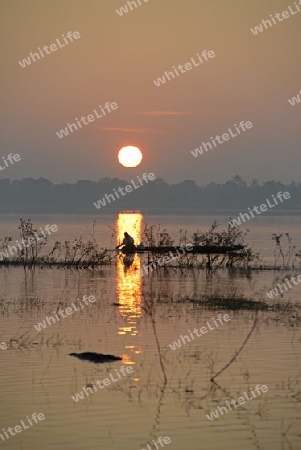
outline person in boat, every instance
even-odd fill
[[[124,232],[124,238],[121,244],[120,244],[115,248],[117,249],[123,245],[122,251],[125,253],[131,253],[135,250],[134,239],[126,232]]]

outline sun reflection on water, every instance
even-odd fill
[[[133,341],[140,332],[138,326],[141,315],[141,294],[140,257],[136,253],[132,255],[120,255],[117,259],[117,277],[116,284],[119,313],[125,318],[126,326],[120,326],[118,330],[118,334],[132,336],[125,346],[126,353],[123,356],[123,364],[137,364],[132,360],[132,356],[139,354],[143,351],[140,346],[135,345]],[[135,245],[139,244],[141,240],[141,232],[143,216],[139,213],[123,212],[118,215],[116,222],[116,228],[117,244],[121,243],[124,237],[124,232],[127,231],[134,239]]]

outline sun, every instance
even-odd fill
[[[119,150],[118,157],[119,163],[125,167],[137,167],[141,162],[142,158],[142,154],[139,148],[134,146],[128,146],[124,147]]]

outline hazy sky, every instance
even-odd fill
[[[150,0],[121,17],[114,11],[127,3],[122,0],[0,0],[1,64],[1,113],[0,134],[1,144],[0,161],[10,153],[19,153],[22,160],[0,171],[0,178],[46,177],[55,182],[71,182],[81,179],[97,180],[104,176],[129,179],[144,172],[152,172],[170,182],[193,179],[200,183],[225,181],[237,173],[247,180],[256,179],[300,180],[301,154],[301,103],[291,107],[287,100],[297,95],[301,88],[301,62],[300,57],[301,11],[255,36],[249,29],[292,6],[295,12],[294,0]],[[253,128],[196,158],[190,152],[216,134],[221,135],[241,120],[253,122]],[[152,81],[179,64],[183,65],[204,50],[214,50],[216,57],[159,87]],[[78,117],[87,116],[109,101],[118,103],[118,109],[61,139],[55,134]],[[81,37],[24,68],[17,63],[40,49],[61,39],[70,31],[78,31]],[[124,143],[140,146],[144,156],[141,165],[134,169],[125,169],[117,162],[117,151]]]

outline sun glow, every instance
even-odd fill
[[[137,167],[140,163],[142,159],[142,154],[139,148],[134,146],[126,146],[119,150],[118,157],[119,163],[125,167]]]

